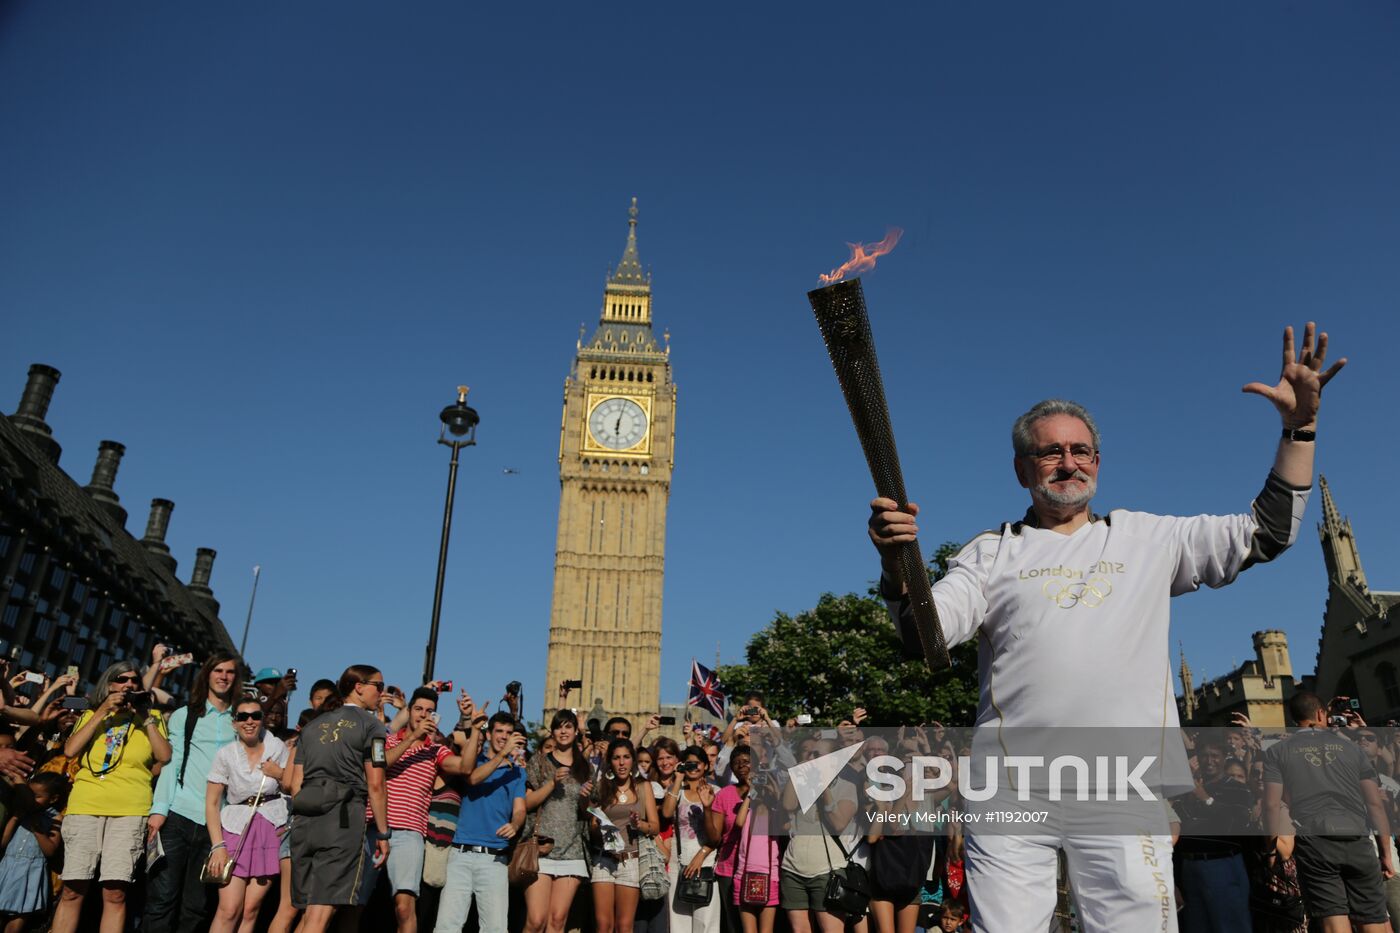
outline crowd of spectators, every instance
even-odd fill
[[[939,724],[873,731],[862,708],[824,729],[773,716],[757,693],[742,699],[724,728],[646,721],[581,721],[563,684],[548,728],[529,734],[513,683],[495,710],[447,682],[428,683],[406,695],[373,666],[356,665],[311,685],[308,707],[294,719],[287,714],[298,672],[264,668],[247,679],[239,658],[221,653],[203,660],[188,697],[171,697],[160,686],[175,664],[192,662],[158,647],[148,665],[114,663],[83,696],[72,673],[49,682],[21,671],[0,681],[0,826],[0,931],[262,931],[379,930],[500,933],[775,933],[907,933],[969,929],[972,916],[959,822],[943,819],[939,834],[890,831],[920,813],[946,815],[963,807],[956,778],[932,794],[872,795],[866,764],[876,758],[957,760],[969,753],[965,734]],[[1240,718],[1236,728],[1186,733],[1195,789],[1173,800],[1175,906],[1181,930],[1344,930],[1383,931],[1400,912],[1392,827],[1400,788],[1400,729],[1371,729],[1346,697],[1325,703],[1300,692],[1291,711],[1301,730],[1274,738]],[[805,810],[790,770],[845,749],[850,758]]]

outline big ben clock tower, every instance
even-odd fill
[[[666,514],[672,471],[676,391],[669,363],[669,345],[659,345],[653,332],[651,281],[639,262],[636,239],[637,209],[635,197],[629,212],[629,230],[622,259],[606,283],[600,321],[590,337],[580,340],[570,375],[565,382],[559,463],[561,490],[546,680],[546,722],[557,706],[558,688],[563,680],[582,680],[582,688],[569,698],[584,714],[600,702],[605,714],[628,716],[639,733],[647,717],[658,711]]]

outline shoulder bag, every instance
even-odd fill
[[[825,893],[824,903],[825,909],[841,913],[853,920],[864,917],[871,897],[871,889],[868,872],[864,867],[852,861],[837,835],[833,833],[830,837],[847,860],[847,866],[841,870],[831,870]],[[830,866],[829,850],[824,844],[823,848]]]
[[[252,805],[253,814],[239,839],[238,844],[234,852],[230,854],[222,869],[216,872],[210,869],[213,854],[217,849],[211,850],[200,869],[199,880],[204,883],[220,886],[228,884],[232,877],[235,865],[248,836],[252,820],[257,814],[257,810],[263,798],[263,789],[264,781],[259,781],[259,790]]]
[[[508,883],[515,886],[528,886],[537,879],[539,871],[539,844],[537,836],[532,836],[518,841],[513,849],[508,866]]]
[[[669,893],[669,882],[664,859],[653,836],[641,835],[638,839],[639,881],[640,897],[645,900],[656,900],[664,898]]]
[[[771,843],[765,834],[764,841],[765,856],[770,862],[768,870],[760,872],[752,869],[752,845],[753,825],[756,820],[754,807],[750,805],[746,821],[746,835],[743,841],[743,860],[745,868],[741,878],[738,898],[740,906],[751,907],[763,907],[769,904],[771,890]]]

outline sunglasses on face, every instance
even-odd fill
[[[623,738],[625,739],[630,737],[630,732],[623,730],[613,730],[608,733],[612,738]]]
[[[236,713],[233,718],[235,722],[239,722],[252,721],[259,722],[264,719],[264,713],[261,711],[245,711]]]
[[[139,676],[133,673],[129,673],[113,678],[113,683],[125,683],[134,684],[139,682]]]

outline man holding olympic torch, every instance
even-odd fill
[[[1295,540],[1312,482],[1317,419],[1322,389],[1346,362],[1344,358],[1324,370],[1328,338],[1309,323],[1297,350],[1291,326],[1284,332],[1282,372],[1276,386],[1252,382],[1243,389],[1271,400],[1284,426],[1272,469],[1246,515],[1177,517],[1116,510],[1102,517],[1089,510],[1101,464],[1100,435],[1089,412],[1071,401],[1045,400],[1017,419],[1013,428],[1014,466],[1018,482],[1030,492],[1031,506],[1022,520],[979,535],[963,548],[932,592],[949,647],[979,635],[979,727],[1053,727],[1066,725],[1167,728],[1178,726],[1169,649],[1169,596],[1226,585],[1244,569],[1275,558]],[[969,831],[966,843],[967,874],[976,931],[1044,933],[1056,902],[1057,850],[1064,848],[1081,921],[1085,931],[1177,930],[1171,892],[1171,844],[1168,836],[997,835]],[[913,624],[895,546],[917,539],[917,505],[902,512],[892,499],[874,499],[868,532],[882,559],[881,589],[899,625]]]

